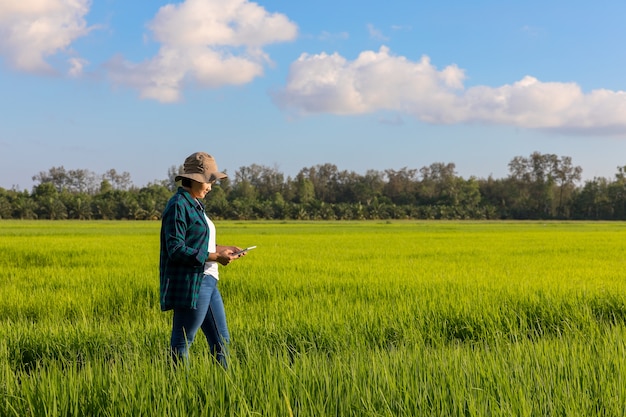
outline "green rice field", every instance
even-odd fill
[[[160,312],[158,298],[159,222],[0,221],[0,416],[517,416],[623,416],[626,409],[626,223],[592,222],[217,222],[218,243],[258,247],[245,257],[221,269],[220,282],[232,338],[230,368],[225,372],[208,354],[207,342],[199,335],[191,348],[189,366],[173,368],[168,355],[171,312]]]

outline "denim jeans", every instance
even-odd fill
[[[195,338],[197,331],[201,329],[206,337],[211,353],[223,367],[227,369],[228,346],[230,339],[222,297],[217,286],[218,280],[210,275],[204,275],[196,309],[174,309],[173,318],[173,324],[170,344],[173,357],[177,364],[181,359],[187,363],[188,358],[188,350]]]

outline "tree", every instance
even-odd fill
[[[38,181],[40,185],[48,183],[53,185],[58,192],[65,191],[94,194],[97,190],[97,176],[93,172],[83,169],[69,170],[68,172],[63,166],[50,168],[48,172],[42,171],[38,174],[32,177],[33,181]]]
[[[450,199],[455,200],[457,191],[455,190],[456,180],[455,163],[450,163],[446,164],[442,163],[434,163],[427,167],[423,167],[419,170],[421,178],[417,186],[417,201],[421,204],[448,204]]]
[[[571,157],[564,156],[559,159],[554,160],[552,169],[559,191],[557,215],[563,218],[568,217],[568,211],[566,203],[570,201],[573,192],[575,188],[575,183],[581,179],[582,169],[580,166],[573,167]]]
[[[8,192],[7,192],[2,188],[0,188],[0,219],[8,219],[12,218],[12,208],[11,199]]]
[[[276,193],[280,193],[283,191],[285,182],[283,174],[279,172],[276,167],[272,168],[261,165],[253,164],[246,167],[240,167],[235,176],[235,180],[238,184],[244,182],[250,184],[254,189],[259,199],[264,200],[271,200]]]
[[[391,169],[385,170],[387,181],[383,189],[383,195],[388,198],[394,203],[399,204],[415,204],[415,190],[417,170],[404,167],[399,170],[393,170]]]
[[[603,178],[595,178],[592,180],[586,181],[581,191],[578,193],[573,202],[573,217],[577,219],[588,219],[592,220],[611,219],[613,215],[613,208],[610,202],[608,191],[609,180]]]
[[[63,219],[67,219],[67,209],[59,197],[59,193],[52,182],[45,182],[33,188],[33,197],[37,204],[38,208],[38,218],[54,220]]]
[[[91,206],[92,196],[86,193],[73,193],[65,191],[58,196],[63,203],[67,210],[67,216],[69,219],[86,220],[91,219],[93,215]]]
[[[494,179],[491,175],[485,180],[478,180],[480,194],[481,196],[481,204],[486,210],[488,214],[487,217],[493,219],[507,219],[516,218],[516,199],[517,191],[515,187],[517,181],[513,178],[499,179]]]
[[[312,202],[315,198],[315,187],[312,181],[308,178],[301,174],[298,174],[296,182],[296,186],[295,201],[299,203],[306,204]]]
[[[48,170],[49,172],[41,171],[36,175],[32,177],[32,180],[39,182],[39,185],[49,183],[59,192],[66,188],[69,183],[69,179],[68,174],[63,166],[58,167],[53,167]]]
[[[614,209],[614,219],[626,220],[626,166],[618,167],[618,172],[615,176],[615,180],[608,185],[608,196]]]
[[[139,206],[139,210],[136,214],[136,217],[142,219],[155,220],[160,219],[168,200],[171,196],[171,192],[166,186],[158,184],[149,184],[149,185],[140,189],[137,195],[137,203]]]
[[[376,170],[367,170],[364,176],[358,178],[355,183],[353,192],[355,197],[355,200],[360,203],[369,204],[376,198],[381,197],[384,187],[384,173]]]
[[[234,219],[368,219],[409,218],[432,219],[494,219],[559,218],[626,219],[626,166],[619,168],[613,180],[598,178],[579,186],[582,169],[573,165],[570,157],[534,152],[528,157],[516,156],[509,164],[509,176],[502,179],[465,179],[457,175],[454,163],[436,163],[417,169],[406,167],[399,170],[367,171],[365,175],[338,169],[336,165],[326,163],[302,169],[295,178],[285,178],[277,168],[254,164],[240,169],[230,178],[225,178],[213,186],[213,191],[205,201],[205,207],[212,216]],[[40,172],[32,178],[38,182],[31,193],[0,190],[0,218],[91,219],[158,219],[176,186],[174,179],[182,170],[182,166],[172,166],[168,171],[168,179],[138,189],[133,186],[128,173],[119,173],[113,169],[100,176],[86,170],[65,170],[63,166]]]
[[[206,211],[210,213],[213,217],[220,218],[228,218],[230,205],[229,204],[226,193],[222,187],[222,185],[217,185],[212,188],[211,192],[204,198]]]
[[[509,164],[509,177],[518,192],[517,208],[532,218],[548,218],[565,215],[566,209],[566,201],[569,197],[576,181],[580,180],[582,169],[572,165],[571,158],[567,157],[560,158],[553,154],[542,154],[534,151],[529,158],[515,157]]]
[[[178,175],[183,173],[184,171],[184,167],[183,165],[175,166],[177,165],[172,165],[168,170],[168,174],[167,187],[168,187],[170,191],[174,192],[177,188],[175,178]]]
[[[129,189],[132,185],[130,174],[128,172],[124,172],[119,175],[115,169],[109,169],[102,177],[102,179],[108,181],[111,185],[113,189],[118,190],[125,191]]]
[[[12,202],[12,205],[14,213],[13,217],[19,219],[26,220],[37,219],[37,212],[38,206],[36,202],[27,192],[16,193],[16,194]]]
[[[233,188],[229,196],[231,200],[240,200],[247,201],[251,202],[257,200],[257,191],[255,187],[247,180],[243,180],[236,183]]]
[[[338,172],[337,165],[327,163],[322,165],[317,165],[313,167],[303,169],[297,174],[297,178],[301,177],[309,180],[313,185],[315,193],[315,198],[320,201],[329,202],[336,202],[336,180]]]

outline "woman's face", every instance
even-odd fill
[[[191,182],[190,193],[193,197],[199,199],[203,199],[211,190],[213,183],[205,183],[199,182],[192,180]]]

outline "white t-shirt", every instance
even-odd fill
[[[205,212],[205,216],[209,229],[209,235],[208,252],[212,253],[216,252],[216,229],[214,224],[208,217]],[[211,262],[206,262],[204,268],[204,275],[211,275],[217,279],[219,279],[218,270],[218,263],[213,261]]]

